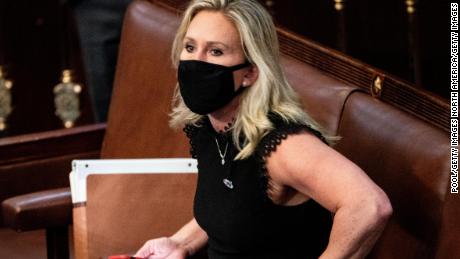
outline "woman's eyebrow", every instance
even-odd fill
[[[187,36],[183,38],[185,39],[182,41],[189,41],[194,42],[196,41],[192,38]]]
[[[222,42],[218,41],[207,41],[206,44],[208,46],[220,46],[225,49],[231,49],[228,45]],[[185,37],[184,38],[184,42],[187,41],[189,41],[193,43],[196,43],[196,40],[188,36],[187,36]]]
[[[206,43],[208,44],[206,45],[218,45],[224,48],[225,49],[230,49],[230,47],[226,44],[221,42],[215,41],[210,41]]]

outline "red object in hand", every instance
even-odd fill
[[[143,259],[143,258],[131,256],[129,255],[113,255],[111,256],[110,256],[106,259]]]

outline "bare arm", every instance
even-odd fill
[[[355,259],[364,258],[369,253],[384,229],[387,217],[378,215],[379,212],[373,212],[376,214],[365,215],[370,212],[362,211],[364,212],[347,211],[348,207],[338,210],[335,216],[328,247],[320,257],[320,259],[345,258]]]
[[[206,233],[198,224],[194,218],[185,225],[178,231],[169,238],[178,244],[182,247],[186,249],[188,255],[193,255],[203,247],[207,244],[208,237]]]
[[[370,251],[383,230],[388,219],[392,213],[392,207],[385,193],[356,165],[309,133],[305,133],[289,136],[267,160],[267,167],[272,180],[295,189],[318,202],[324,207],[335,214],[332,228],[327,248],[321,256],[320,259],[359,258],[364,258]]]
[[[193,219],[186,224],[178,231],[170,237],[162,237],[149,240],[140,248],[135,255],[136,257],[145,258],[172,259],[185,258],[196,253],[201,248],[205,245],[208,239],[207,235],[203,229],[198,225],[195,219]]]

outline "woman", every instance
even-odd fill
[[[208,244],[208,258],[363,258],[370,250],[382,231],[392,211],[388,198],[382,190],[368,178],[362,170],[327,145],[333,138],[322,134],[320,129],[302,109],[296,96],[286,79],[280,67],[278,42],[271,16],[254,0],[196,0],[191,2],[185,13],[173,44],[172,59],[178,70],[178,89],[170,122],[173,127],[185,126],[184,130],[190,139],[192,156],[198,159],[199,169],[198,183],[194,204],[194,218],[172,236],[149,240],[135,255],[144,258],[185,258]]]

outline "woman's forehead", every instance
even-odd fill
[[[213,11],[199,11],[192,20],[187,30],[185,37],[200,42],[220,42],[226,45],[231,46],[240,45],[240,39],[238,31],[233,23],[226,18],[221,12]]]

